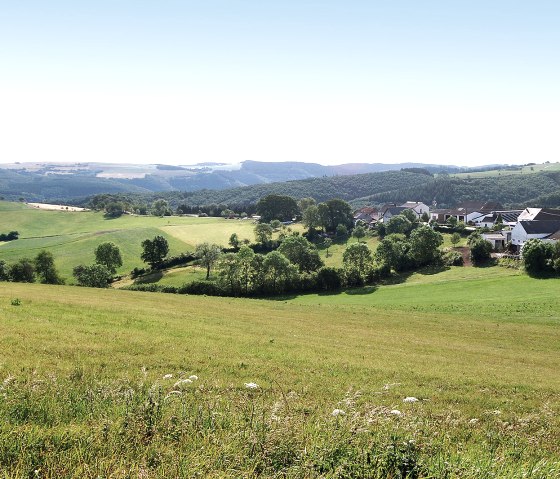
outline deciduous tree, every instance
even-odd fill
[[[143,251],[141,255],[141,259],[145,262],[149,264],[153,269],[160,265],[167,255],[169,250],[169,245],[166,239],[162,236],[157,235],[153,240],[145,239],[141,244]]]
[[[34,260],[35,269],[36,273],[39,277],[41,282],[45,284],[63,284],[64,282],[60,277],[56,269],[53,255],[49,252],[43,250],[37,254]]]
[[[206,268],[206,279],[209,279],[210,273],[212,268],[222,253],[222,251],[219,245],[218,245],[205,242],[196,246],[195,256],[199,259],[200,264]]]
[[[118,246],[111,242],[105,242],[98,245],[94,251],[96,264],[100,264],[105,265],[110,272],[114,275],[116,272],[117,268],[121,267],[123,263],[121,254],[120,250]]]

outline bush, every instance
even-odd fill
[[[470,254],[472,262],[475,264],[481,264],[490,259],[493,248],[491,243],[487,241],[482,238],[477,238],[470,242],[470,246],[471,250]]]
[[[131,271],[130,276],[133,280],[134,279],[146,273],[146,269],[144,268],[140,268],[136,267]]]
[[[390,276],[391,274],[391,269],[389,264],[383,262],[376,264],[368,271],[366,278],[367,283],[374,283]]]
[[[223,295],[223,291],[218,284],[212,281],[201,281],[199,280],[186,284],[177,289],[180,294],[207,295],[212,296],[219,296]]]
[[[538,239],[530,239],[523,245],[522,252],[522,256],[526,270],[531,273],[538,273],[550,271],[552,270],[552,266],[551,262],[553,255],[553,246]]]
[[[19,233],[16,231],[12,231],[7,234],[0,234],[0,240],[1,242],[5,242],[10,241],[17,240],[19,236]]]
[[[8,271],[8,275],[10,280],[14,282],[18,282],[31,283],[35,282],[35,268],[33,263],[30,259],[22,258],[11,266]]]
[[[127,286],[123,287],[122,289],[134,291],[149,292],[160,292],[162,288],[160,285],[154,283],[150,283],[148,284],[134,284]]]
[[[323,267],[318,271],[317,276],[317,284],[319,288],[323,290],[330,291],[336,290],[341,288],[342,284],[342,275],[341,270],[331,267]]]
[[[79,286],[102,288],[107,288],[111,279],[111,274],[106,266],[99,264],[95,264],[88,266],[80,265],[75,267],[73,270],[73,274]]]
[[[448,250],[443,253],[442,260],[443,266],[463,266],[464,262],[463,256],[459,252],[451,250]]]

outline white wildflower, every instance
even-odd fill
[[[334,409],[331,414],[332,416],[337,417],[340,415],[342,416],[346,414],[344,410],[340,409],[336,408],[338,409]]]
[[[198,376],[194,375],[190,375],[192,376],[189,376],[189,378],[191,381],[195,381],[199,379]]]
[[[245,387],[248,389],[254,390],[259,389],[259,385],[253,382],[249,382],[251,383],[245,383]]]
[[[475,418],[473,418],[469,420],[469,424],[474,425],[478,423],[479,421],[479,419]]]
[[[184,379],[177,381],[174,385],[174,387],[178,387],[180,388],[187,385],[192,383],[193,381],[189,379]]]
[[[400,416],[402,415],[402,412],[396,409],[394,409],[390,411],[390,413],[391,415]]]
[[[404,404],[405,403],[415,403],[419,401],[419,399],[415,397],[407,397],[403,399]]]
[[[163,376],[163,380],[164,378],[165,380],[173,378],[173,375],[171,374],[166,374]]]

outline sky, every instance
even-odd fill
[[[333,164],[360,162],[417,162],[473,166],[485,164],[560,161],[560,27],[560,2],[536,0],[387,0],[383,1],[239,0],[145,0],[47,1],[20,0],[0,2],[0,163],[36,161],[192,164],[200,162],[299,161]]]

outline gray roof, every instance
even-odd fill
[[[560,220],[552,221],[540,221],[520,221],[519,223],[528,234],[552,234],[557,232],[560,228]]]

